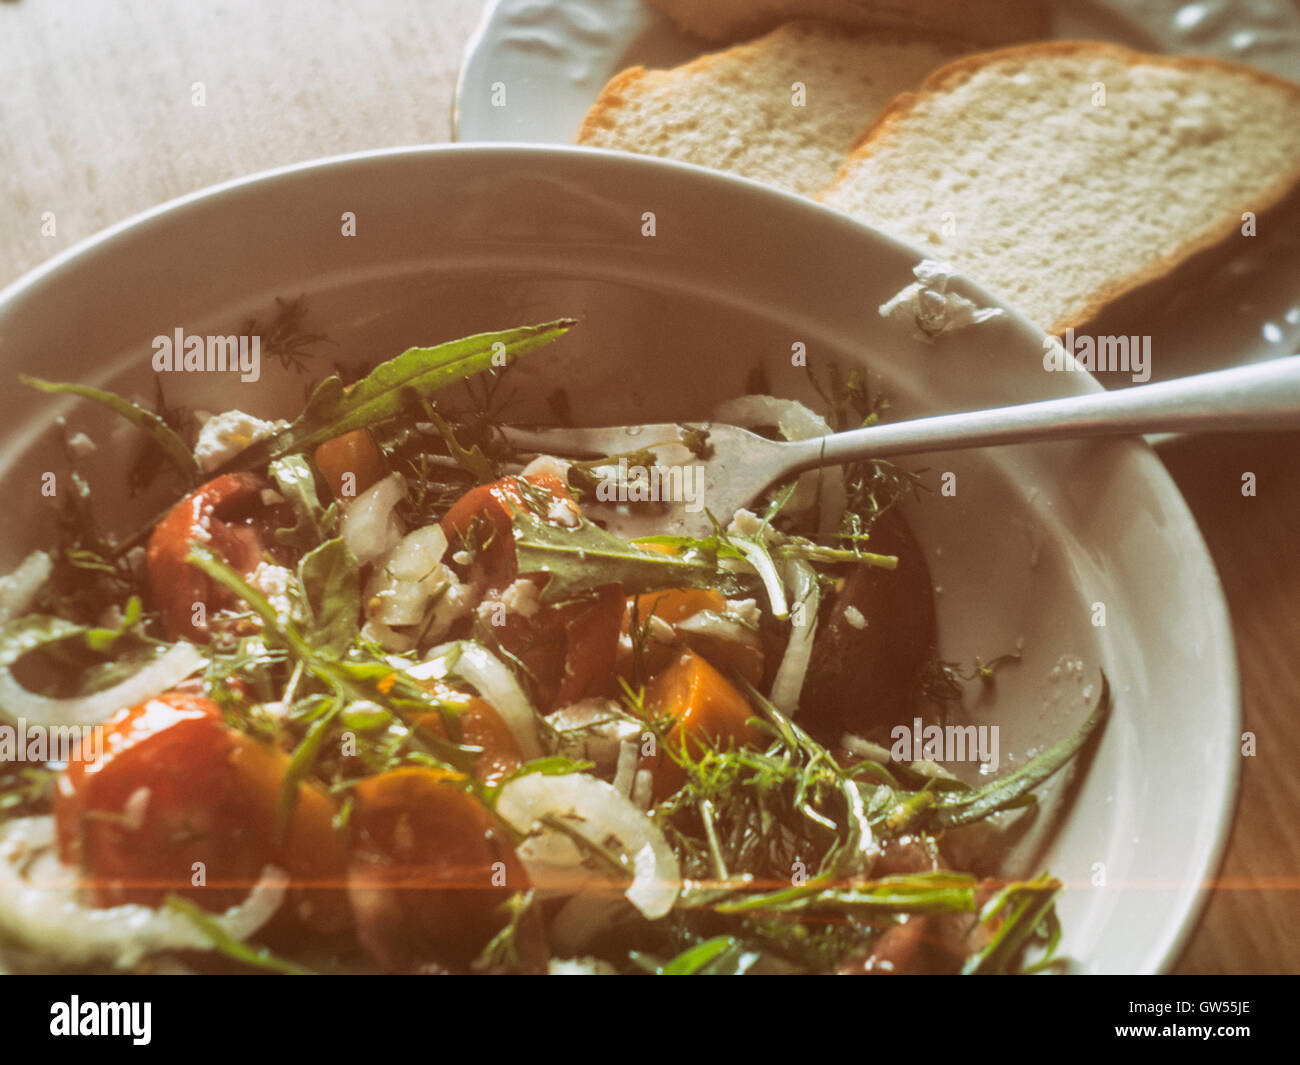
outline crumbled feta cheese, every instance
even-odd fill
[[[193,527],[191,535],[194,540],[200,543],[209,543],[211,539],[211,532],[210,523],[212,515],[212,505],[208,503],[200,513]]]
[[[727,534],[735,536],[752,537],[762,532],[763,540],[768,543],[773,543],[779,535],[769,526],[765,527],[763,521],[753,512],[745,508],[737,510],[725,530]]]
[[[757,534],[762,527],[762,523],[758,516],[746,508],[738,509],[727,527],[726,532],[731,535],[751,536]]]
[[[567,484],[567,475],[572,463],[562,459],[547,455],[540,455],[524,467],[520,475],[524,477],[537,476],[552,476]]]
[[[98,450],[97,446],[91,438],[82,432],[77,432],[67,440],[68,449],[78,457],[85,457]]]
[[[725,614],[730,617],[749,627],[757,629],[761,621],[761,610],[755,598],[747,598],[736,600],[727,600]]]
[[[535,617],[541,606],[540,593],[537,585],[531,580],[521,578],[516,580],[500,593],[500,600],[508,612],[526,618]]]
[[[568,959],[551,959],[548,964],[548,975],[616,975],[617,971],[611,964],[601,959],[593,957],[579,957]]]
[[[293,599],[296,589],[296,579],[291,570],[281,566],[261,562],[250,576],[249,583],[263,594],[281,619],[292,618],[294,605]]]
[[[924,258],[913,270],[916,282],[907,286],[877,309],[881,317],[893,319],[913,325],[913,337],[931,344],[934,337],[943,332],[986,321],[1005,313],[999,308],[980,308],[970,300],[954,292],[948,292],[948,286],[956,273],[950,264]]]
[[[580,523],[580,510],[572,500],[556,496],[548,506],[547,517],[548,522],[569,527],[577,527]]]
[[[248,447],[272,435],[289,424],[282,420],[272,422],[263,420],[238,410],[232,410],[208,419],[202,426],[195,449],[195,457],[204,473],[210,473]]]

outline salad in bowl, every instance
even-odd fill
[[[336,375],[317,385],[294,421],[268,422],[237,410],[179,419],[94,388],[25,377],[28,386],[105,405],[135,425],[144,447],[134,472],[176,484],[171,503],[120,538],[100,530],[91,484],[78,465],[96,443],[65,424],[67,469],[50,540],[0,583],[0,713],[22,754],[0,762],[0,959],[20,971],[865,973],[1030,971],[1053,965],[1060,883],[1049,874],[1007,881],[969,871],[949,842],[1003,811],[1033,803],[1035,788],[1069,763],[1106,718],[1106,681],[1082,726],[1010,770],[986,758],[976,783],[952,775],[926,737],[893,745],[894,727],[923,702],[949,708],[963,683],[990,686],[1000,660],[962,669],[937,658],[932,580],[899,505],[924,487],[920,477],[882,460],[800,475],[735,514],[711,514],[711,534],[620,537],[609,515],[639,509],[652,525],[661,485],[655,449],[580,461],[512,447],[490,397],[510,362],[558,338],[576,323],[567,319],[408,350],[349,382]],[[823,381],[825,412],[759,393],[725,402],[715,417],[774,435],[809,437],[871,423],[881,410],[857,374]],[[683,432],[698,457],[708,453],[707,424]]]

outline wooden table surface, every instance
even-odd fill
[[[481,0],[391,0],[363,5],[342,0],[251,0],[162,4],[154,0],[4,0],[0,10],[0,287],[97,230],[165,200],[249,172],[340,152],[450,139],[450,104],[462,49],[481,12]],[[1257,736],[1257,755],[1243,760],[1242,789],[1227,858],[1204,916],[1176,970],[1183,972],[1300,972],[1300,628],[1300,476],[1300,436],[1220,437],[1167,452],[1166,462],[1196,513],[1223,580],[1234,622],[1243,678],[1246,726]],[[1240,490],[1242,471],[1257,473],[1258,495],[1243,499]],[[205,84],[206,106],[191,105],[193,83]],[[54,214],[55,233],[42,233],[45,213]]]

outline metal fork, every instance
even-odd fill
[[[628,464],[602,481],[607,499],[583,506],[615,533],[630,538],[658,533],[701,537],[711,531],[709,513],[724,523],[776,481],[804,471],[865,459],[1066,438],[1170,432],[1198,432],[1300,428],[1300,354],[1241,367],[1124,389],[998,408],[920,418],[797,441],[775,441],[731,425],[705,423],[688,426],[666,423],[620,427],[532,430],[504,426],[506,440],[521,450],[560,457],[594,458],[648,450],[655,454],[656,465],[638,470]],[[685,443],[687,430],[707,430],[707,444],[697,455]],[[653,503],[632,501],[645,492]]]

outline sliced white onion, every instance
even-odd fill
[[[790,638],[773,682],[770,698],[773,705],[786,714],[793,714],[797,708],[812,652],[820,600],[820,592],[815,571],[805,560],[791,558],[785,563],[785,574],[791,599],[803,608],[793,612]],[[802,624],[794,623],[801,619]]]
[[[19,566],[8,575],[0,579],[0,626],[7,625],[10,621],[26,612],[42,586],[49,577],[53,569],[51,557],[43,551],[35,551],[27,556]]]
[[[603,775],[616,771],[623,745],[630,741],[638,744],[645,724],[627,715],[614,700],[593,696],[547,714],[546,721],[556,733],[557,753],[574,759],[591,761],[599,774]]]
[[[397,632],[381,622],[374,619],[368,619],[361,628],[361,638],[378,644],[390,652],[403,653],[415,650],[415,638],[406,634]],[[398,660],[398,668],[404,668],[408,663],[403,660]]]
[[[447,546],[446,538],[439,525],[431,525],[414,531],[402,538],[396,547],[383,558],[366,590],[367,616],[389,626],[421,624],[435,595],[460,582],[451,571],[440,563]]]
[[[773,617],[782,620],[788,616],[789,610],[782,581],[769,554],[765,549],[754,542],[742,539],[734,539],[733,544],[745,557],[745,561],[753,568],[762,582],[767,593]]]
[[[379,560],[395,547],[402,536],[403,531],[400,520],[393,511],[405,494],[405,483],[400,474],[394,473],[375,484],[359,495],[346,506],[341,525],[341,534],[361,565]]]
[[[736,643],[752,645],[757,643],[757,636],[752,625],[747,625],[744,620],[729,612],[723,613],[706,609],[697,612],[677,622],[676,627],[679,632],[700,636],[705,636]]]
[[[548,776],[535,772],[512,780],[503,785],[497,801],[496,812],[517,830],[527,834],[539,831],[519,848],[519,855],[538,890],[572,894],[576,877],[579,884],[583,881],[585,853],[565,833],[538,825],[543,817],[562,819],[573,831],[601,846],[621,853],[633,869],[633,881],[624,894],[647,919],[657,919],[669,913],[680,889],[680,869],[676,857],[659,827],[609,783],[584,773]]]
[[[640,758],[640,744],[634,739],[628,741],[624,741],[620,746],[613,783],[614,788],[622,795],[630,798]]]
[[[713,420],[749,428],[774,425],[786,440],[806,440],[828,435],[833,431],[828,422],[799,402],[765,395],[747,395],[728,400],[713,410]],[[792,512],[808,509],[817,502],[820,488],[819,533],[824,536],[832,535],[838,528],[847,503],[842,471],[837,466],[820,470],[812,470],[800,476],[798,486],[787,505]]]
[[[54,698],[37,695],[21,685],[8,669],[0,669],[0,708],[13,719],[23,718],[30,724],[46,726],[100,724],[120,710],[134,706],[168,690],[205,665],[206,659],[192,644],[181,642],[125,680],[114,686],[85,696],[70,698]]]
[[[99,908],[84,906],[78,899],[78,871],[62,864],[56,855],[54,818],[50,815],[9,820],[0,830],[0,927],[5,935],[53,962],[73,965],[104,961],[127,969],[148,954],[160,951],[213,949],[211,939],[183,913],[136,904]],[[242,942],[265,925],[282,903],[289,879],[285,873],[268,865],[246,900],[211,919],[226,933]]]
[[[831,430],[826,420],[797,401],[758,394],[730,398],[713,410],[713,419],[744,427],[775,426],[786,440],[801,440],[829,434]]]
[[[440,562],[447,548],[447,539],[439,525],[433,524],[413,531],[405,536],[384,565],[397,580],[413,582],[427,579],[431,570]]]
[[[540,757],[542,752],[538,731],[538,717],[522,688],[506,665],[484,646],[468,641],[456,641],[433,648],[423,662],[406,670],[415,680],[444,679],[454,676],[473,686],[481,697],[497,711],[517,741],[526,761]]]

